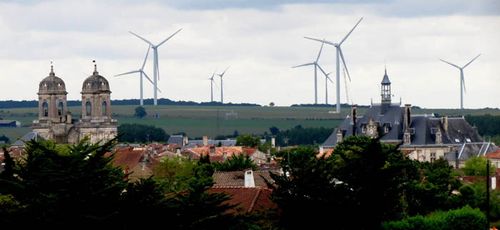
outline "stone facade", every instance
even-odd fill
[[[82,87],[82,112],[79,120],[73,119],[71,114],[67,108],[67,102],[65,85],[63,80],[56,76],[51,65],[51,71],[48,76],[40,82],[38,96],[39,94],[39,113],[38,120],[33,121],[32,127],[34,132],[38,133],[43,139],[53,140],[57,143],[66,143],[73,144],[78,142],[84,138],[89,138],[91,143],[110,140],[116,137],[117,133],[117,121],[111,118],[111,104],[110,95],[111,93],[108,81],[102,76],[98,74],[96,66],[92,75],[85,80]]]

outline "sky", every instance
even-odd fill
[[[438,60],[442,59],[463,66],[477,55],[482,55],[464,70],[466,89],[464,96],[464,108],[500,107],[500,0],[437,0],[429,1],[395,0],[370,1],[366,0],[288,0],[183,0],[151,1],[129,0],[119,1],[87,0],[71,1],[55,0],[39,1],[0,1],[0,100],[37,100],[38,83],[49,74],[51,60],[56,74],[65,81],[69,100],[80,100],[82,83],[93,71],[92,60],[96,60],[99,73],[109,80],[113,99],[139,99],[139,75],[116,77],[114,75],[140,68],[148,47],[146,43],[128,33],[132,31],[157,44],[182,27],[180,32],[158,48],[160,76],[158,86],[162,91],[157,97],[188,101],[205,102],[210,100],[210,77],[213,72],[219,73],[229,67],[224,77],[224,102],[268,104],[272,102],[279,106],[314,103],[314,70],[311,66],[299,68],[290,67],[314,61],[322,43],[305,39],[304,35],[339,42],[362,16],[362,21],[341,46],[352,81],[347,81],[341,76],[341,103],[365,104],[380,102],[380,85],[385,67],[392,83],[393,101],[428,108],[458,108],[460,101],[459,70]],[[325,45],[318,63],[328,72],[335,72],[335,47]],[[325,103],[325,77],[318,72],[318,103]],[[329,103],[336,102],[335,91],[337,82],[327,84]],[[144,83],[145,98],[153,98],[152,84]],[[220,79],[216,78],[214,100],[220,100]],[[145,71],[152,77],[152,56],[147,61]]]

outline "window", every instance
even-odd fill
[[[45,100],[42,105],[43,115],[45,117],[49,116],[48,115],[48,104]]]
[[[107,114],[107,103],[105,100],[102,104],[102,116],[106,116]]]
[[[91,116],[91,105],[90,101],[87,101],[86,104],[86,114],[87,116]]]
[[[435,152],[431,152],[430,155],[430,161],[431,163],[435,161],[436,159],[436,153]]]
[[[62,101],[61,100],[58,104],[58,115],[60,116],[64,115],[63,114],[64,105]]]

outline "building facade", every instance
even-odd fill
[[[55,75],[52,65],[49,75],[40,82],[38,96],[39,103],[38,108],[38,120],[33,121],[32,127],[34,132],[38,133],[43,139],[53,140],[57,143],[66,143],[73,144],[78,142],[84,138],[89,138],[91,143],[110,140],[116,137],[117,133],[117,121],[111,117],[110,87],[108,81],[98,73],[96,65],[94,65],[94,73],[83,82],[81,94],[82,94],[82,102],[81,115],[78,120],[73,118],[67,107],[67,93],[64,81]]]
[[[399,145],[400,150],[412,159],[422,161],[431,161],[441,158],[447,159],[450,163],[458,167],[467,159],[471,156],[477,156],[495,150],[496,146],[484,142],[474,126],[473,128],[463,117],[439,117],[433,114],[412,114],[412,105],[408,104],[403,106],[399,103],[391,103],[391,84],[386,70],[381,83],[381,104],[373,104],[366,110],[363,116],[358,116],[358,109],[356,105],[352,107],[351,112],[341,124],[334,131],[321,146],[325,150],[332,149],[345,138],[349,136],[358,135],[368,136],[372,138],[377,138],[384,143]]]

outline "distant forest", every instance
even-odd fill
[[[253,103],[225,103],[223,104],[219,102],[201,102],[201,103],[190,101],[174,101],[167,99],[162,98],[158,100],[158,105],[185,105],[190,106],[194,105],[209,106],[222,106],[220,105],[229,106],[261,106]],[[19,101],[7,100],[9,101],[0,101],[0,109],[5,108],[30,108],[38,106],[38,100],[25,101],[27,100]],[[122,100],[112,100],[112,105],[139,105],[139,99],[124,99]],[[80,106],[82,101],[78,100],[68,100],[67,105],[70,106]],[[145,105],[153,105],[153,99],[145,99],[144,102]]]

